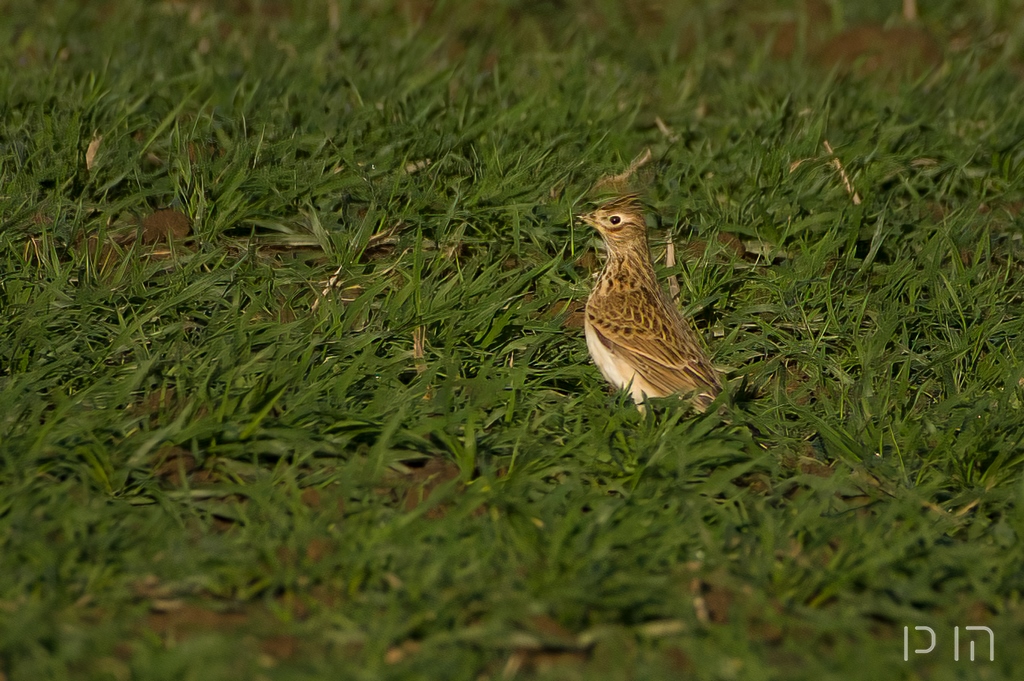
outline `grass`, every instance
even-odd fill
[[[10,2],[0,3],[0,587],[0,679],[1004,679],[1024,664],[1024,544],[1024,244],[1024,128],[1020,2],[930,3],[917,24],[900,23],[897,2],[755,5],[709,2],[659,10],[657,3],[179,2]],[[660,263],[671,240],[680,264],[663,268],[731,382],[720,413],[697,415],[667,399],[643,415],[607,388],[588,359],[577,315],[597,264],[594,234],[571,220],[600,180],[620,173],[648,147],[653,158],[626,182],[652,204],[652,247]],[[994,630],[996,659],[968,660],[966,625]],[[915,625],[936,630],[937,650],[903,659],[905,626],[915,648],[928,641]],[[960,661],[953,662],[953,627],[961,627]]]

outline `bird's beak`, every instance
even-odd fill
[[[593,216],[593,213],[586,213],[578,216],[579,219],[592,227],[596,228],[597,224],[596,220]]]

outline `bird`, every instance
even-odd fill
[[[673,395],[688,396],[696,410],[704,412],[721,390],[721,380],[702,346],[690,321],[685,318],[657,281],[649,248],[643,205],[636,194],[628,194],[606,201],[591,212],[578,217],[598,232],[606,245],[606,260],[586,304],[584,326],[589,354],[606,380],[618,389],[626,389],[641,410],[646,399]]]

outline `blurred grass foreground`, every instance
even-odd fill
[[[1024,4],[1019,0],[745,2],[357,0],[0,1],[0,680],[83,679],[588,679],[1011,679],[1024,665],[1024,267]],[[652,252],[730,383],[719,409],[700,416],[671,399],[642,414],[607,387],[588,359],[579,315],[601,256],[595,234],[571,218],[601,194],[638,190],[650,206]]]

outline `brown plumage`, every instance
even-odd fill
[[[581,219],[599,232],[607,247],[607,260],[586,305],[585,331],[590,354],[606,379],[619,389],[628,388],[634,401],[639,405],[648,397],[662,397],[674,394],[691,396],[694,406],[703,412],[721,389],[720,377],[711,364],[692,327],[659,285],[652,264],[642,206],[635,195],[627,195],[605,203]]]

